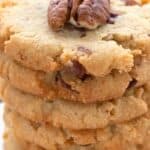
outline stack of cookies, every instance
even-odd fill
[[[73,1],[63,0],[2,0],[0,7],[0,77],[0,96],[6,104],[4,117],[6,124],[5,145],[5,150],[106,150],[150,150],[150,113],[149,109],[150,103],[150,4],[145,2],[144,4],[131,0],[94,0]]]

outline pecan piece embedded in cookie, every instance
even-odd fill
[[[69,22],[70,23],[77,27],[90,29],[94,29],[101,25],[106,24],[110,17],[110,1],[108,0],[51,0],[50,3],[48,11],[48,18],[49,24],[53,30],[58,30],[62,28],[65,24]]]
[[[124,0],[126,5],[131,5],[129,6],[135,5],[139,5],[139,3],[135,0]]]

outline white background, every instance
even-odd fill
[[[3,135],[4,129],[3,116],[3,105],[4,104],[0,103],[0,150],[3,150],[2,146],[3,144]],[[2,0],[0,0],[0,1],[1,1]]]
[[[3,150],[2,146],[3,144],[3,135],[4,129],[3,116],[3,105],[4,104],[0,103],[0,150]]]
[[[0,150],[3,150],[3,146],[2,148],[3,142],[3,135],[4,129],[3,116],[3,105],[4,104],[0,103]],[[1,1],[2,0],[0,0],[0,1]]]

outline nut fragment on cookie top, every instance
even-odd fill
[[[149,12],[150,5],[136,6],[137,7],[132,6],[132,11],[125,11],[121,14],[112,15],[110,10],[114,7],[108,6],[104,9],[100,4],[100,8],[104,11],[102,12],[106,14],[104,18],[100,15],[98,20],[95,20],[94,25],[97,28],[93,30],[84,30],[85,34],[83,36],[83,30],[75,27],[69,23],[68,23],[58,32],[53,31],[49,26],[47,18],[47,13],[49,5],[53,0],[43,0],[45,1],[37,0],[36,1],[30,0],[16,0],[13,5],[8,4],[15,0],[13,0],[2,0],[0,7],[1,7],[1,13],[0,18],[1,22],[0,35],[0,46],[5,53],[5,54],[9,56],[24,66],[28,67],[32,69],[46,72],[50,72],[57,71],[61,70],[67,66],[71,63],[75,61],[83,67],[87,74],[100,77],[104,76],[115,70],[119,72],[130,72],[134,64],[134,57],[131,50],[137,49],[141,44],[138,45],[136,42],[140,41],[140,37],[146,37],[147,33],[150,33],[150,23],[148,18],[150,18],[149,13],[145,14],[145,8]],[[127,43],[123,44],[114,38],[110,39],[104,37],[116,37],[120,40],[131,40],[135,47],[131,46]],[[68,8],[65,10],[63,9],[61,20],[64,21],[68,20],[69,16],[65,16],[64,13],[67,15]],[[146,42],[147,45],[144,48],[143,53],[147,52],[149,42]],[[82,47],[87,50],[88,48],[88,53],[84,51],[80,51],[78,47]],[[77,6],[79,5],[75,4],[70,11],[73,13]],[[95,6],[94,4],[92,5],[88,0],[82,2],[85,4]],[[109,3],[109,1],[104,1],[100,0],[95,2]],[[113,22],[107,20],[113,16]],[[61,1],[61,4],[66,6],[67,3],[62,3],[66,1]],[[122,7],[115,6],[119,8],[118,9],[122,10]],[[123,6],[128,9],[131,6]],[[136,22],[130,21],[135,19],[136,17]],[[100,24],[97,22],[100,18]],[[133,13],[138,10],[138,13]],[[70,3],[68,7],[72,6]],[[110,5],[116,5],[115,3]],[[132,36],[132,39],[128,38]]]
[[[141,4],[138,2],[140,1],[134,0],[122,0],[124,1],[126,5],[132,5],[130,6],[135,5]]]
[[[140,0],[141,3],[144,4],[150,3],[150,0]]]
[[[143,4],[146,4],[150,2],[150,0],[120,0],[120,2],[117,2],[117,3],[122,3],[122,2],[125,3],[127,6],[134,6],[134,5],[143,5]],[[119,1],[119,0],[116,0]],[[113,1],[113,0],[112,0]],[[115,0],[114,1],[115,1]]]

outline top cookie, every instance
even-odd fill
[[[133,38],[140,38],[149,39],[147,33],[150,33],[150,19],[149,15],[145,14],[145,11],[150,12],[149,6],[142,6],[144,7],[136,6],[122,6],[122,9],[114,3],[112,8],[119,8],[115,10],[117,10],[118,16],[114,18],[114,23],[109,25],[109,23],[94,30],[90,31],[85,31],[83,37],[83,31],[73,28],[69,25],[65,26],[61,31],[57,32],[52,31],[48,24],[47,17],[47,11],[50,0],[43,0],[45,1],[37,0],[36,1],[30,0],[3,0],[1,6],[1,13],[0,18],[1,22],[0,37],[0,41],[1,48],[3,48],[5,52],[19,62],[26,66],[36,70],[42,70],[48,72],[61,69],[69,65],[73,66],[74,62],[78,62],[84,71],[88,74],[96,76],[103,76],[109,73],[113,70],[117,70],[121,72],[129,72],[133,66],[133,56],[131,52],[131,47],[126,46],[126,48],[117,43],[118,41],[129,40],[128,36]],[[110,39],[110,34],[114,35],[115,38]],[[139,11],[139,14],[134,12]],[[137,20],[134,23],[133,20]],[[115,39],[117,36],[117,40]]]
[[[42,70],[48,72],[61,69],[65,66],[73,64],[74,61],[77,61],[83,68],[86,74],[90,74],[96,76],[103,76],[109,73],[114,69],[127,72],[132,68],[133,64],[133,57],[131,53],[131,49],[142,49],[146,53],[150,53],[146,51],[148,51],[150,38],[148,33],[150,33],[150,5],[140,6],[128,6],[120,5],[116,3],[112,3],[112,9],[116,10],[118,15],[114,20],[113,24],[107,24],[95,30],[85,32],[83,38],[83,31],[75,29],[71,27],[67,26],[59,32],[53,32],[48,25],[47,16],[47,11],[50,0],[40,1],[42,0],[31,1],[33,0],[3,0],[1,6],[1,13],[0,18],[1,22],[0,37],[0,47],[3,48],[6,53],[24,65],[32,68],[36,70]],[[121,45],[122,43],[123,47]]]

